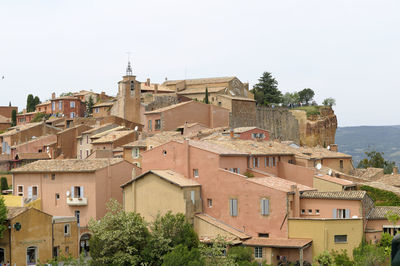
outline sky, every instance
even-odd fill
[[[312,88],[316,94],[315,99],[319,104],[327,97],[335,97],[337,104],[334,108],[340,126],[375,125],[391,125],[400,124],[398,108],[400,81],[400,1],[340,0],[331,1],[311,0],[264,0],[260,1],[214,0],[193,1],[189,0],[148,0],[144,1],[100,0],[0,0],[0,105],[8,105],[10,101],[21,109],[25,107],[27,95],[32,93],[43,101],[50,98],[52,92],[59,93],[86,89],[116,95],[118,82],[124,74],[129,51],[134,73],[139,81],[145,81],[148,77],[153,82],[161,83],[166,79],[177,79],[228,76],[236,76],[243,82],[250,82],[250,89],[265,71],[270,72],[276,78],[283,93]]]

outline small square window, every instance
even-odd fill
[[[69,252],[69,246],[66,246],[65,249],[65,253],[68,254]]]
[[[58,193],[55,194],[56,198],[56,199],[60,199],[60,194]]]
[[[51,174],[51,180],[55,180],[56,175],[55,174]]]
[[[193,169],[193,176],[195,177],[199,177],[199,173],[198,169]]]
[[[69,236],[70,234],[70,225],[69,224],[65,224],[64,227],[64,234],[65,236]]]
[[[335,235],[334,238],[334,242],[337,243],[347,243],[347,235]]]
[[[212,200],[213,199],[207,199],[208,207],[211,208],[213,203]]]
[[[320,210],[318,209],[316,209],[315,212],[316,214],[320,214]]]
[[[256,247],[254,248],[255,250],[255,258],[262,258],[263,257],[262,254],[262,247]]]
[[[265,238],[269,238],[269,233],[259,233],[258,236],[259,237]]]
[[[312,211],[312,209],[308,209],[308,213],[310,214],[314,213]]]
[[[302,209],[301,212],[301,214],[305,214],[305,209]]]

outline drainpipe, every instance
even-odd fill
[[[187,173],[186,171],[187,177],[188,178],[190,178],[190,153],[189,148],[190,150],[189,144],[189,140],[187,139],[184,140],[184,145],[186,156],[186,167]]]
[[[9,259],[11,265],[12,263],[12,257],[11,253],[12,255],[11,248],[12,245],[11,238],[12,240],[11,235],[12,230],[11,225],[11,220],[9,223]]]

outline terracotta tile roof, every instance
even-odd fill
[[[12,219],[21,214],[29,209],[28,207],[7,207],[8,211],[7,216],[7,220],[8,220]]]
[[[300,248],[304,247],[312,242],[312,239],[306,239],[298,238],[300,239],[292,238],[288,239],[284,238],[268,238],[256,237],[252,237],[252,238],[245,241],[244,242],[245,245],[254,246],[278,247],[281,248]]]
[[[240,97],[236,96],[222,95],[218,95],[218,97],[223,97],[234,100],[248,101],[255,102],[255,100],[250,98]]]
[[[46,101],[42,103],[36,105],[36,107],[39,106],[43,106],[51,104],[51,101]]]
[[[301,191],[315,191],[316,189],[303,185],[290,181],[278,177],[274,177],[270,176],[268,177],[259,177],[247,178],[247,182],[248,181],[261,185],[286,192],[291,192],[292,190],[292,186],[296,185],[300,192]]]
[[[233,129],[234,133],[241,133],[249,131],[258,128],[256,127],[238,127]]]
[[[316,177],[315,178],[323,179],[324,180],[341,185],[346,186],[353,186],[357,185],[348,180],[338,178],[327,175],[323,175],[319,174],[314,176]]]
[[[103,125],[95,127],[86,131],[82,132],[82,134],[96,134],[110,130],[114,128],[118,127],[118,125],[110,123],[108,123]],[[80,136],[77,138],[81,137],[83,136]]]
[[[219,145],[216,143],[211,143],[207,141],[203,141],[189,140],[189,145],[197,148],[213,152],[222,155],[234,155],[241,156],[249,154],[247,153],[242,151],[238,151],[233,149],[231,149],[223,145]]]
[[[185,177],[182,175],[171,170],[151,170],[137,177],[122,185],[121,187],[123,187],[133,182],[137,181],[137,180],[146,176],[151,173],[152,173],[169,182],[181,187],[187,187],[200,186],[200,184],[193,180]]]
[[[115,101],[106,101],[104,102],[99,102],[97,103],[93,106],[94,108],[99,107],[104,107],[113,106]]]
[[[237,77],[215,77],[213,78],[202,78],[194,79],[176,80],[170,80],[166,81],[161,85],[173,85],[179,83],[183,81],[188,85],[199,85],[203,84],[214,83],[229,82],[235,78]]]
[[[242,240],[250,238],[251,236],[248,235],[242,231],[231,226],[221,221],[217,220],[217,219],[206,214],[197,214],[194,216],[218,228],[235,236]],[[198,236],[201,237],[208,237],[206,236]]]
[[[161,108],[151,111],[147,112],[144,113],[146,114],[154,114],[159,113],[173,109],[187,104],[192,102],[194,101],[186,101],[188,102],[184,102],[176,104]]]
[[[25,146],[27,144],[42,140],[50,137],[54,135],[45,135],[43,136],[37,137],[25,142],[12,146],[11,145],[12,150],[13,148],[17,148],[23,146]],[[52,141],[54,141],[53,139]]]
[[[42,153],[18,153],[18,156],[19,160],[42,160],[51,159],[50,155],[49,154],[45,152],[40,152]]]
[[[400,215],[400,207],[396,206],[375,206],[375,207],[371,212],[368,217],[369,220],[373,220],[388,219],[384,216],[389,212],[391,212],[395,214]]]
[[[186,124],[187,128],[190,128],[197,125],[204,127],[206,129],[208,129],[208,127],[203,124],[196,122],[194,123],[188,123]],[[184,129],[185,127],[185,125],[180,125],[182,126],[177,127],[177,129]]]
[[[147,86],[145,82],[141,82],[143,83],[140,83],[140,89],[144,91],[154,91],[155,89],[155,85],[158,85],[158,92],[175,92],[175,91],[168,88],[162,85],[156,84],[150,84],[150,86]]]
[[[113,128],[112,128],[108,130],[98,133],[90,137],[93,141],[93,139],[98,139],[111,133],[115,131],[125,130],[127,129],[123,126],[118,126]]]
[[[41,124],[45,124],[42,122],[36,122],[34,123],[30,123],[23,125],[13,127],[13,129],[8,131],[1,134],[0,135],[1,136],[10,136],[22,131],[24,131]]]
[[[205,95],[205,88],[191,88],[187,89],[177,92],[177,94],[185,95],[190,94],[200,94],[204,93]],[[216,93],[221,91],[227,88],[225,87],[208,87],[208,92],[211,93]]]
[[[398,174],[395,174],[391,175],[385,175],[377,180],[378,181],[388,185],[397,186],[395,187],[400,187],[400,175]]]
[[[386,190],[394,193],[400,196],[400,188],[395,186],[390,185],[380,182],[374,181],[372,182],[367,182],[361,183],[361,184],[376,188],[383,190]]]
[[[145,147],[149,148],[150,146],[154,148],[161,145],[169,142],[173,140],[183,140],[184,137],[179,133],[181,132],[173,131],[164,131],[147,137],[144,139],[138,140],[127,144],[122,147],[124,147],[128,148],[139,147]],[[142,135],[142,137],[146,137],[144,136]]]
[[[311,191],[302,193],[300,197],[306,199],[333,199],[354,200],[361,200],[367,195],[366,191],[354,190],[350,191],[343,191],[327,192],[323,192]]]
[[[352,158],[352,156],[350,155],[338,152],[331,151],[325,148],[317,146],[318,147],[307,147],[291,148],[297,150],[297,154],[301,156],[306,157],[318,159],[327,158]]]
[[[12,170],[11,173],[30,173],[51,172],[55,173],[57,172],[61,173],[68,172],[95,172],[95,171],[106,167],[109,165],[114,165],[119,163],[124,160],[120,158],[115,158],[113,159],[97,159],[87,160],[71,159],[49,160],[39,160],[37,161]]]
[[[108,134],[100,138],[93,141],[92,144],[108,143],[112,143],[119,139],[131,134],[132,134],[136,131],[132,130],[123,130],[121,131],[115,131]]]

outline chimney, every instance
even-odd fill
[[[293,217],[300,217],[300,195],[299,190],[297,186],[298,185],[291,185],[291,191],[293,194],[293,201],[292,205],[293,211],[292,213]]]
[[[56,98],[56,94],[57,93],[53,92],[51,97],[53,98],[51,99],[55,99]]]
[[[394,166],[393,169],[393,175],[397,175],[399,170],[398,167],[399,166]]]
[[[187,133],[188,127],[188,123],[189,122],[185,121],[183,131],[183,135],[186,136],[188,132]]]
[[[336,144],[331,144],[330,147],[330,151],[337,152],[338,152],[338,145]]]
[[[158,92],[158,84],[154,84],[154,94],[157,94]]]
[[[26,109],[23,109],[23,114],[26,114]]]
[[[146,85],[146,86],[150,87],[150,78],[147,78]]]
[[[234,137],[234,131],[232,127],[230,130],[230,138],[233,139]]]

